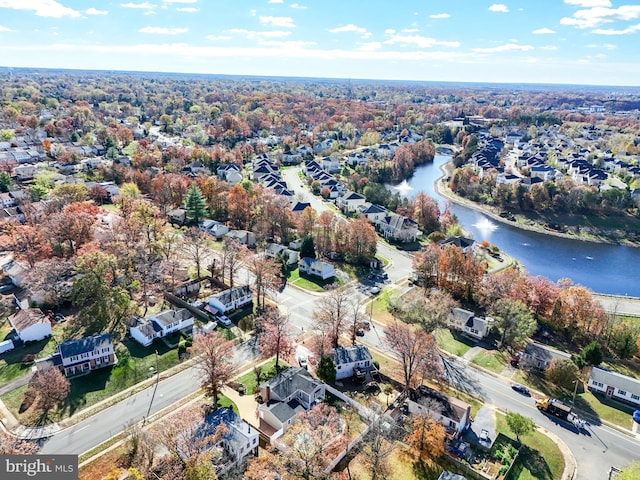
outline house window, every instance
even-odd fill
[[[637,394],[632,394],[631,396],[631,400],[632,399],[637,401],[640,400],[640,396],[636,395]]]
[[[257,438],[254,438],[253,441],[253,445],[256,445],[257,442]]]
[[[626,396],[627,394],[627,392],[619,389],[618,390],[617,394],[621,396]]]
[[[341,368],[340,364],[338,367],[337,365],[337,370],[340,370]]]

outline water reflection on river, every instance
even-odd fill
[[[640,296],[640,249],[624,246],[600,244],[561,238],[524,230],[496,221],[480,212],[470,208],[455,204],[448,204],[446,200],[435,192],[434,181],[441,176],[440,166],[450,160],[449,155],[437,155],[433,163],[418,167],[412,178],[398,185],[388,187],[404,196],[414,196],[417,192],[422,191],[437,199],[443,209],[446,205],[457,217],[462,226],[478,241],[487,240],[520,261],[531,274],[544,276],[555,281],[564,277],[571,278],[575,283],[584,285],[597,292],[625,295]]]

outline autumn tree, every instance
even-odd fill
[[[425,462],[432,461],[441,456],[444,452],[446,433],[444,426],[423,413],[411,417],[409,421],[409,433],[405,440],[420,462]]]
[[[440,219],[440,211],[436,201],[421,191],[416,196],[414,203],[414,215],[413,217],[418,224],[427,234],[438,230],[440,226],[439,217]]]
[[[29,383],[28,388],[34,394],[36,399],[34,405],[36,409],[41,412],[43,418],[46,418],[49,412],[54,408],[62,404],[67,397],[70,391],[70,384],[66,377],[58,368],[53,367],[42,371],[38,371],[34,374]]]
[[[516,441],[520,444],[520,436],[529,434],[533,432],[535,428],[535,422],[530,418],[514,412],[508,412],[506,415],[506,421],[508,426],[512,433],[516,434]]]
[[[281,282],[279,274],[281,270],[280,264],[275,260],[270,258],[263,254],[258,255],[253,255],[246,263],[247,268],[253,276],[253,284],[255,291],[257,303],[257,308],[259,311],[265,308],[265,298],[268,292],[276,292]]]
[[[482,277],[486,269],[486,265],[469,252],[463,252],[462,249],[454,245],[447,245],[442,250],[438,264],[438,286],[443,289],[449,292],[456,298],[462,298],[471,299],[476,286]]]
[[[379,404],[371,404],[369,407],[371,413],[367,419],[369,424],[369,430],[363,441],[364,444],[362,450],[364,454],[363,459],[368,471],[370,472],[371,480],[379,480],[389,478],[391,473],[391,468],[389,462],[389,458],[396,449],[396,444],[391,434],[392,425],[380,410]]]
[[[218,332],[212,331],[206,334],[198,334],[194,336],[191,352],[202,360],[198,364],[203,376],[201,385],[205,392],[213,398],[213,405],[217,407],[218,397],[221,389],[227,385],[233,377],[233,371],[234,367],[233,358],[233,343],[227,340]]]
[[[243,476],[243,480],[279,480],[285,477],[281,474],[285,470],[279,465],[280,461],[279,456],[269,450],[265,452],[261,452],[259,456],[250,459]]]
[[[526,343],[529,337],[536,331],[537,323],[526,305],[517,300],[501,299],[496,302],[490,310],[490,314],[494,319],[494,325],[500,332],[500,346],[516,347],[521,346]]]
[[[415,275],[419,281],[419,283],[425,286],[439,285],[439,276],[440,274],[439,263],[442,256],[442,249],[437,243],[431,243],[423,250],[415,254],[413,260],[413,269]]]
[[[184,233],[184,241],[183,247],[193,262],[196,268],[196,275],[199,279],[202,270],[202,266],[207,264],[211,253],[206,244],[208,235],[196,227],[192,227]]]
[[[573,388],[573,384],[578,378],[578,368],[573,361],[562,359],[553,359],[550,363],[545,371],[545,377],[554,384],[565,389],[569,390]]]
[[[31,268],[40,260],[46,259],[51,256],[52,250],[44,232],[40,227],[25,225],[16,225],[11,231],[10,239],[11,237],[10,248],[15,252],[16,258],[25,260]]]
[[[329,210],[325,210],[319,214],[313,234],[313,239],[316,253],[319,257],[323,257],[333,250],[333,236],[335,225],[339,221],[335,214]]]
[[[346,330],[349,323],[348,316],[352,311],[351,303],[353,299],[348,287],[333,284],[331,289],[318,300],[318,306],[313,313],[315,324],[318,330],[326,331],[333,347],[339,346],[339,338]]]
[[[405,324],[399,322],[395,322],[385,328],[385,338],[387,343],[402,363],[405,390],[412,388],[417,382],[417,375],[421,373],[423,377],[429,371],[432,375],[440,370],[440,359],[435,341],[432,335],[426,333],[422,330],[417,330],[413,326]]]
[[[34,442],[24,440],[20,439],[15,436],[8,433],[3,429],[0,429],[0,455],[32,455],[37,453],[40,447]]]
[[[569,279],[562,279],[558,282],[561,287],[559,296],[552,315],[552,320],[557,326],[565,331],[571,338],[580,337],[595,337],[601,334],[603,326],[607,320],[602,306],[593,296],[591,291],[585,287],[578,285],[574,285]]]
[[[234,238],[225,237],[223,241],[221,260],[221,277],[224,282],[225,272],[228,274],[230,288],[234,286],[235,275],[240,266],[244,261],[248,253],[247,247]]]
[[[334,407],[321,403],[312,407],[309,411],[300,413],[295,424],[291,426],[285,438],[289,440],[289,444],[283,455],[288,472],[298,478],[312,479],[322,477],[325,470],[331,461],[346,445],[347,440],[343,432],[345,427],[344,422]]]
[[[295,350],[295,346],[291,338],[291,327],[289,323],[289,318],[279,313],[276,308],[269,308],[256,322],[259,326],[260,333],[258,339],[260,352],[263,357],[269,358],[275,355],[276,358],[275,363],[276,370],[279,368],[279,361],[281,357],[286,357],[293,354]]]
[[[368,220],[364,217],[360,217],[356,219],[349,221],[346,227],[346,234],[345,259],[350,263],[358,265],[367,263],[375,256],[376,252],[378,238],[374,228]]]
[[[234,228],[241,229],[245,229],[249,224],[251,213],[251,206],[249,194],[240,184],[234,186],[229,190],[228,199],[228,212],[229,218]]]
[[[302,237],[312,234],[316,223],[317,218],[317,214],[315,210],[311,207],[307,207],[298,215],[297,222],[297,228],[298,234]]]

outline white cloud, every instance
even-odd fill
[[[554,45],[547,45],[545,46],[541,46],[537,49],[549,51],[553,51],[558,50],[558,47]]]
[[[91,7],[84,11],[88,15],[107,15],[109,11],[105,10],[99,10],[95,8]]]
[[[392,29],[386,29],[385,32],[385,34],[390,35],[392,35],[396,33],[396,30]]]
[[[574,13],[572,17],[564,17],[559,22],[564,25],[575,26],[578,28],[594,28],[599,25],[605,23],[610,23],[616,21],[629,21],[640,17],[640,5],[623,5],[618,8],[595,7],[589,9],[579,10]]]
[[[11,32],[12,30],[7,27],[0,25],[0,32]]]
[[[634,33],[640,31],[640,23],[635,25],[631,26],[621,30],[611,29],[597,29],[593,30],[593,33],[601,35],[625,35]]]
[[[407,28],[400,31],[403,33],[415,33],[419,32],[419,29],[417,28]]]
[[[557,33],[553,30],[545,27],[546,28],[542,28],[534,30],[530,33],[540,35],[550,34],[554,34]]]
[[[514,51],[529,51],[534,49],[534,47],[530,45],[521,45],[513,43],[509,43],[495,47],[481,48],[475,48],[471,50],[479,53],[492,53]]]
[[[617,47],[617,45],[608,43],[604,44],[589,44],[585,46],[588,48],[598,49],[615,50]]]
[[[348,24],[343,26],[334,28],[329,30],[330,34],[331,33],[354,32],[363,34],[368,31],[367,30],[366,28],[362,27],[358,27],[357,25],[353,24]]]
[[[284,0],[269,0],[269,2],[267,3],[274,4],[280,4],[284,3]]]
[[[383,43],[393,45],[393,44],[408,45],[414,45],[420,48],[430,48],[434,46],[455,47],[460,46],[460,42],[454,41],[440,41],[430,38],[418,35],[394,35]]]
[[[257,10],[253,9],[251,10],[250,11],[250,15],[252,16],[256,16],[257,14]]]
[[[176,8],[176,11],[184,12],[189,13],[194,13],[199,11],[199,9],[194,7],[179,7],[181,8]]]
[[[164,3],[170,4],[174,3],[185,4],[190,4],[195,3],[199,0],[163,0]]]
[[[227,32],[234,34],[240,34],[251,40],[265,38],[283,38],[291,35],[291,31],[254,31],[243,29],[231,29]]]
[[[232,38],[231,36],[225,35],[207,35],[209,36],[205,36],[205,39],[212,41],[222,41],[231,40]]]
[[[441,13],[439,14],[433,14],[429,16],[429,18],[436,19],[443,19],[450,18],[451,15],[447,13]]]
[[[140,29],[139,28],[139,32],[144,33],[152,34],[169,35],[175,35],[184,33],[188,32],[188,28],[176,28],[158,27],[154,27],[148,26]]]
[[[293,3],[289,6],[294,9],[298,9],[302,10],[307,9],[307,6],[301,5],[297,3]]]
[[[381,49],[383,45],[381,42],[374,41],[372,42],[357,42],[356,45],[358,45],[358,50],[360,51],[369,52],[373,52]]]
[[[303,50],[303,47],[310,46],[315,46],[317,42],[309,41],[285,41],[263,40],[259,40],[258,43],[259,45],[269,47],[275,47],[284,49],[289,50]]]
[[[291,17],[286,17],[264,16],[259,17],[261,23],[264,25],[270,25],[278,27],[290,28],[294,28],[295,26]]]
[[[577,5],[584,8],[603,7],[609,7],[612,5],[610,0],[564,0],[564,3],[571,5]]]
[[[37,1],[33,0],[29,1],[21,0],[0,0],[0,8],[5,8],[17,10],[21,10],[34,11],[37,16],[57,18],[68,17],[80,17],[81,13],[73,9],[63,5],[54,0],[41,0]]]
[[[508,13],[509,11],[508,7],[506,5],[502,4],[492,4],[488,9],[493,12]]]
[[[145,2],[137,4],[136,3],[128,2],[130,3],[120,4],[120,6],[124,8],[141,9],[152,9],[156,8],[157,5],[149,3],[150,2]]]

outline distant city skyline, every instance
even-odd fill
[[[251,0],[231,2],[204,0],[91,1],[83,0],[0,0],[0,65],[10,67],[58,68],[242,75],[428,81],[567,84],[629,86],[640,86],[640,5],[625,1],[593,0],[484,1],[480,0],[412,0],[355,2],[328,0]]]

